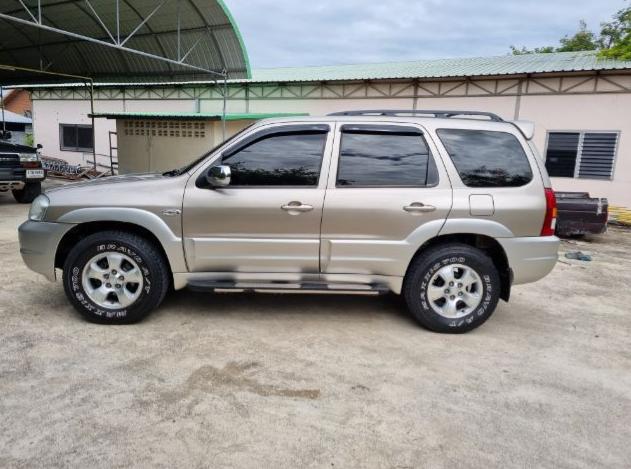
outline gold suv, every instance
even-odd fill
[[[478,327],[491,316],[500,299],[508,301],[512,285],[533,282],[547,275],[556,264],[559,241],[554,235],[556,216],[555,198],[546,171],[532,142],[534,124],[527,122],[506,122],[494,114],[457,111],[356,111],[320,117],[265,120],[251,126],[186,167],[162,174],[120,176],[49,190],[34,201],[27,221],[19,228],[21,252],[27,266],[53,280],[60,268],[66,295],[79,312],[92,321],[111,324],[137,322],[160,304],[169,289],[299,291],[350,293],[402,293],[412,314],[422,325],[434,331],[460,333]]]

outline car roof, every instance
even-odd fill
[[[273,118],[261,120],[256,126],[282,123],[293,124],[299,123],[348,122],[356,123],[360,122],[373,123],[377,122],[390,123],[407,123],[421,125],[425,128],[433,130],[446,128],[453,129],[490,130],[521,134],[527,140],[531,139],[534,132],[534,124],[524,121],[494,121],[487,118],[469,117],[451,117],[447,118],[437,117],[401,116],[383,116],[377,115],[355,116],[325,115],[323,116],[293,117]]]

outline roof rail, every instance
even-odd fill
[[[496,114],[488,112],[468,111],[463,111],[427,110],[359,110],[357,111],[347,111],[328,114],[330,116],[406,116],[404,115],[413,116],[422,115],[437,118],[452,118],[462,116],[477,116],[486,117],[495,122],[505,122],[501,117]]]

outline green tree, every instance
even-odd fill
[[[597,35],[588,29],[585,21],[581,20],[578,31],[572,35],[567,35],[559,41],[559,46],[547,46],[530,49],[523,47],[519,48],[514,46],[510,47],[513,55],[520,55],[538,53],[567,52],[574,51],[599,51],[600,57],[624,60],[631,60],[631,5],[618,11],[609,22],[601,23],[601,34]]]
[[[602,30],[600,35],[601,47],[600,57],[611,58],[626,60],[631,60],[631,6],[617,12],[612,21],[601,25]]]
[[[569,52],[576,51],[597,50],[599,47],[599,40],[593,32],[588,29],[585,21],[581,19],[578,32],[571,36],[566,36],[560,40],[560,46],[546,46],[532,49],[528,49],[524,47],[520,48],[513,46],[511,46],[512,55],[520,55],[538,53]]]
[[[572,36],[566,36],[560,40],[561,46],[555,49],[558,52],[589,51],[598,49],[599,45],[599,40],[593,32],[587,29],[587,25],[585,21],[581,19],[580,24],[579,31]]]

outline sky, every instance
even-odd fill
[[[598,33],[600,22],[609,20],[615,12],[629,4],[623,0],[360,0],[226,0],[243,34],[253,68],[259,68],[387,62],[456,57],[470,57],[504,55],[510,51],[510,45],[532,47],[557,44],[560,37],[576,32],[580,19],[585,20],[591,29]]]

